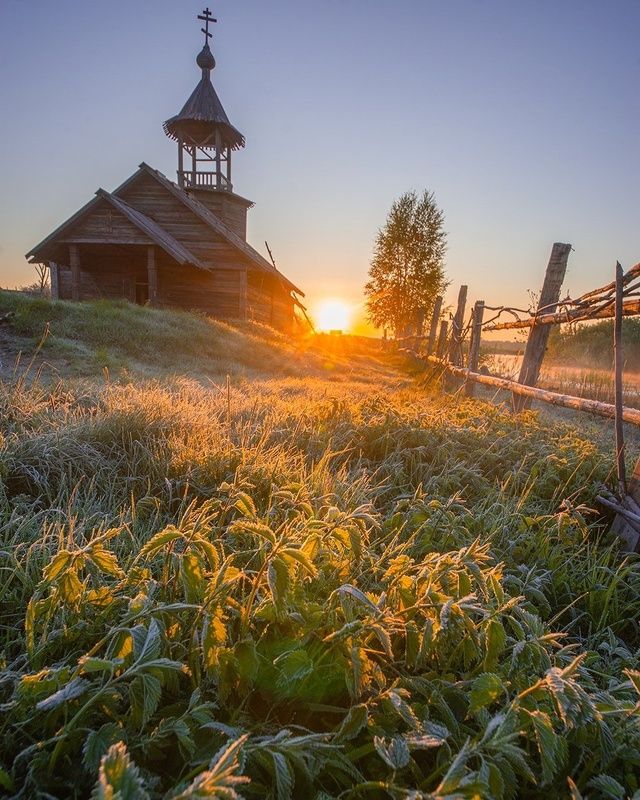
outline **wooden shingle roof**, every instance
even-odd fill
[[[159,246],[180,264],[190,264],[203,269],[207,269],[198,258],[191,253],[183,244],[152,220],[126,203],[122,199],[111,194],[103,189],[97,189],[96,196],[59,226],[36,246],[25,255],[30,262],[37,262],[42,251],[47,247],[62,237],[77,223],[92,212],[101,202],[105,202],[121,214],[153,243]]]
[[[202,141],[216,131],[220,130],[222,144],[234,150],[245,146],[244,136],[231,124],[212,84],[208,76],[204,75],[179,113],[164,122],[163,127],[166,134],[172,138],[178,140],[186,135],[198,142]]]
[[[156,244],[163,249],[180,264],[191,264],[206,270],[208,268],[180,242],[163,228],[148,217],[125,202],[120,198],[99,188],[96,195],[104,199],[125,216],[140,230],[144,233]]]
[[[291,282],[278,270],[243,239],[228,227],[221,219],[204,205],[172,181],[159,171],[142,162],[138,168],[150,175],[177,198],[204,222],[215,232],[223,237],[226,241],[244,254],[252,263],[255,268],[268,273],[281,280],[288,290],[293,291],[304,297],[304,292]],[[117,196],[135,177],[134,175],[112,193]]]

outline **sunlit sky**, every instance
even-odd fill
[[[577,293],[610,280],[616,258],[628,266],[640,260],[640,2],[636,0],[265,0],[222,0],[209,4],[220,22],[214,29],[213,48],[218,64],[212,78],[230,119],[246,135],[247,147],[234,158],[234,189],[257,203],[250,212],[249,241],[262,252],[267,238],[282,271],[305,290],[312,306],[324,298],[342,298],[359,307],[375,235],[395,197],[409,189],[431,189],[445,212],[449,243],[446,265],[451,303],[461,282],[469,284],[469,297],[493,303],[526,303],[528,289],[539,289],[552,241],[573,243],[566,288]],[[176,145],[163,135],[161,122],[178,111],[200,78],[194,59],[203,42],[195,16],[203,7],[202,0],[111,0],[107,3],[0,0],[0,97],[2,144],[0,151],[0,286],[31,283],[32,271],[23,254],[101,188],[112,190],[144,160],[174,178],[177,164]]]

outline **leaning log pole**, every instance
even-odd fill
[[[544,309],[549,313],[554,313],[558,302],[563,281],[565,276],[571,245],[564,243],[554,243],[548,265],[537,309]],[[534,325],[531,329],[527,342],[519,376],[518,383],[531,387],[536,386],[548,340],[550,330],[549,326],[538,326]],[[519,411],[529,407],[531,401],[528,396],[515,393],[514,400],[514,409]]]

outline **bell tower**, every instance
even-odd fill
[[[225,221],[229,226],[246,239],[246,211],[253,203],[233,193],[232,174],[232,152],[245,146],[244,136],[231,124],[211,81],[211,73],[217,64],[208,43],[212,36],[208,26],[217,22],[207,7],[197,18],[205,23],[201,30],[205,37],[204,46],[195,59],[201,71],[201,79],[179,113],[166,121],[163,126],[166,134],[178,143],[178,185],[202,202]]]

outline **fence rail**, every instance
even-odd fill
[[[413,355],[451,375],[463,386],[466,395],[472,395],[474,383],[511,391],[514,410],[519,411],[529,407],[532,399],[615,420],[615,449],[619,499],[607,503],[618,502],[618,516],[613,530],[625,541],[628,550],[640,550],[640,460],[628,488],[625,471],[623,421],[640,427],[640,410],[622,406],[623,363],[622,352],[622,317],[640,315],[640,270],[640,262],[625,273],[617,262],[615,280],[576,299],[560,300],[560,291],[565,275],[571,244],[554,243],[537,308],[534,313],[511,307],[490,307],[480,300],[475,303],[468,325],[464,324],[467,295],[467,285],[460,288],[456,310],[449,320],[441,319],[442,297],[436,299],[428,336],[409,337],[401,341],[414,344]],[[614,318],[615,405],[551,391],[537,386],[551,325],[606,318]],[[530,329],[518,380],[478,372],[481,339],[483,331]],[[466,367],[464,363],[464,340],[468,334],[470,338]],[[505,313],[517,318],[506,322],[496,321]],[[486,311],[499,312],[485,322],[484,315]],[[426,352],[421,351],[426,341]]]

